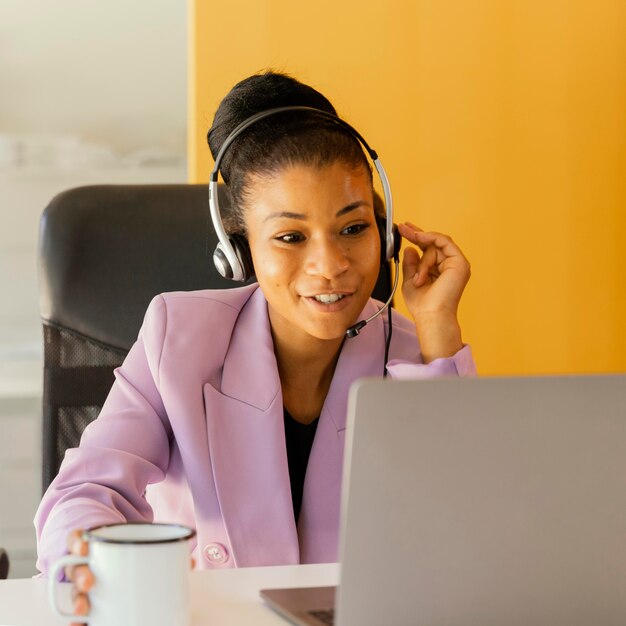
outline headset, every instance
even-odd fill
[[[209,187],[209,203],[211,217],[218,242],[213,255],[214,264],[219,274],[225,278],[243,282],[255,276],[249,245],[245,237],[240,234],[228,235],[224,228],[220,212],[218,192],[218,176],[224,155],[232,143],[247,129],[262,119],[286,112],[295,111],[308,112],[332,121],[357,139],[370,156],[382,183],[386,217],[375,216],[381,240],[381,266],[393,258],[395,262],[395,276],[391,294],[386,303],[372,316],[350,327],[346,332],[347,337],[357,336],[362,328],[389,307],[398,285],[399,262],[398,262],[401,239],[397,227],[393,222],[393,201],[388,178],[376,152],[368,144],[358,131],[336,115],[309,106],[283,106],[262,111],[248,118],[235,127],[223,143],[215,159],[215,164],[210,176]]]

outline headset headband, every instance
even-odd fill
[[[242,265],[242,261],[235,251],[230,238],[225,231],[221,218],[218,195],[218,178],[220,166],[225,153],[236,138],[248,128],[262,119],[288,111],[303,111],[310,112],[332,121],[355,137],[366,150],[373,162],[382,184],[386,214],[385,239],[386,245],[385,256],[386,260],[390,260],[394,253],[393,218],[393,203],[388,178],[376,152],[372,150],[359,132],[346,122],[337,116],[313,107],[301,106],[287,106],[269,109],[253,115],[242,122],[233,130],[223,143],[215,159],[215,164],[210,176],[209,187],[209,201],[211,216],[216,234],[219,242],[214,255],[214,262],[217,270],[222,276],[238,281],[245,281],[248,277]]]

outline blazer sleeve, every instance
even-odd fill
[[[455,376],[476,376],[477,372],[470,345],[465,345],[455,354],[446,358],[439,358],[424,364],[413,322],[397,312],[393,310],[393,333],[391,341],[391,352],[387,367],[388,376],[396,380],[411,379],[422,379]]]
[[[115,372],[115,382],[98,418],[85,429],[79,447],[67,451],[59,472],[42,499],[35,518],[38,546],[37,568],[46,576],[53,561],[66,553],[66,540],[68,533],[75,529],[128,521],[153,521],[153,512],[145,498],[146,485],[163,480],[168,466],[172,433],[159,391],[159,366],[167,324],[166,304],[162,296],[157,296],[149,306],[137,341],[131,349],[124,362]]]
[[[476,368],[471,349],[469,345],[464,345],[457,353],[450,357],[436,359],[429,363],[410,362],[399,359],[390,360],[387,366],[387,370],[390,377],[397,380],[434,378],[452,376],[477,376]]]

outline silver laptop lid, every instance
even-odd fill
[[[620,376],[491,379],[455,379],[424,381],[363,381],[354,387],[350,397],[342,512],[341,579],[338,595],[337,626],[425,625],[470,626],[626,625],[626,377]]]

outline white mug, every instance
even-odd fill
[[[184,526],[169,524],[129,523],[97,527],[84,533],[84,539],[89,543],[89,553],[85,556],[67,555],[55,562],[50,572],[49,587],[49,597],[52,608],[60,616],[74,622],[85,622],[92,626],[117,626],[129,624],[136,626],[189,626],[190,618],[189,586],[190,552],[187,541],[195,535],[195,531]],[[88,616],[75,615],[60,609],[57,600],[57,590],[59,574],[64,567],[87,564],[95,576],[95,584],[89,592],[90,611]]]

